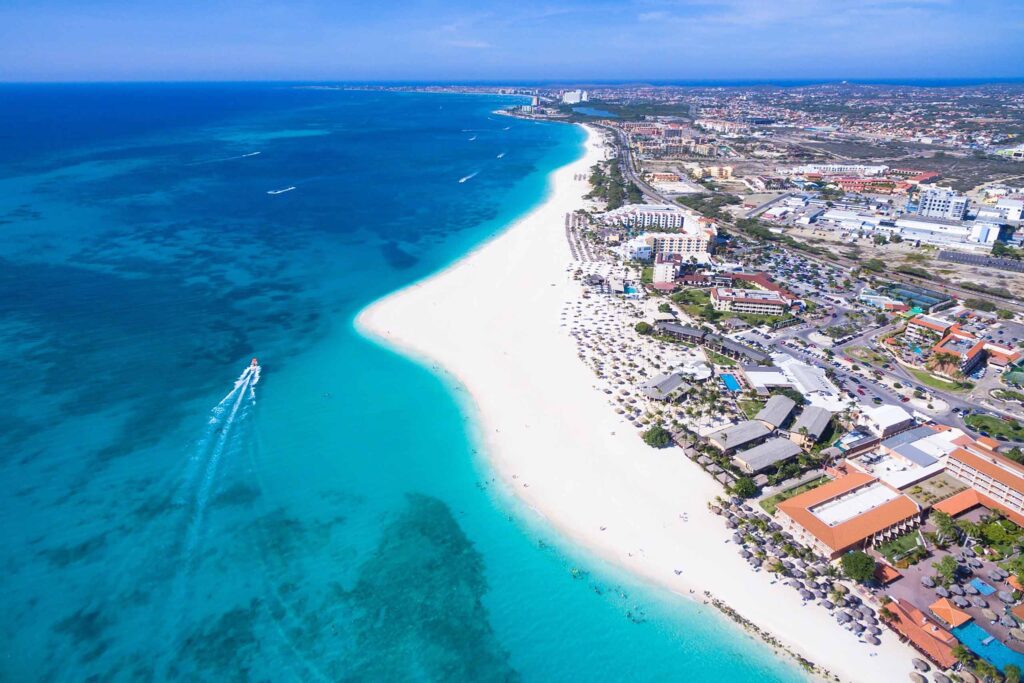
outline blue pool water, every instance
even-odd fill
[[[741,391],[741,386],[739,382],[734,375],[730,374],[722,374],[721,377],[722,380],[728,390],[733,392],[737,392]]]
[[[1024,655],[1013,651],[997,639],[992,640],[988,645],[982,645],[983,641],[992,635],[972,621],[951,630],[957,639],[977,655],[1003,671],[1008,664],[1013,664],[1024,670]]]
[[[996,592],[996,589],[979,578],[975,577],[970,582],[979,592],[982,596],[988,596]]]
[[[498,97],[301,89],[283,85],[0,85],[0,425],[0,557],[5,585],[0,593],[0,681],[559,681],[664,681],[684,670],[693,681],[802,681],[797,670],[707,608],[649,588],[567,543],[495,485],[487,463],[475,450],[476,427],[452,388],[429,369],[368,342],[355,331],[352,320],[369,302],[445,267],[544,199],[549,172],[581,155],[582,132],[576,127],[499,117],[491,112],[515,101]],[[241,373],[254,355],[264,367],[258,383]]]

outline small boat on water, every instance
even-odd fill
[[[296,186],[291,186],[282,189],[266,191],[268,195],[276,195],[291,191],[296,189]]]
[[[258,359],[255,357],[253,357],[250,364],[250,367],[258,367]]]

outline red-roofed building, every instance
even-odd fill
[[[902,534],[919,525],[921,509],[911,498],[889,487],[873,476],[859,472],[853,472],[782,502],[777,506],[777,516],[781,525],[793,534],[798,541],[812,548],[821,555],[834,559],[849,551]]]
[[[884,607],[895,617],[887,623],[898,633],[909,641],[922,654],[942,669],[948,669],[958,662],[952,652],[958,641],[954,636],[907,601],[893,599]]]
[[[984,437],[955,450],[947,457],[946,464],[947,472],[971,486],[972,497],[966,492],[962,492],[936,505],[935,508],[952,515],[958,514],[978,505],[1000,510],[1017,524],[1024,525],[1024,466],[997,453],[994,448],[997,442]]]

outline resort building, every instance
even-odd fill
[[[698,228],[697,218],[691,213],[683,210],[679,207],[668,205],[644,204],[629,204],[605,213],[601,218],[605,223],[622,225],[630,227],[669,229]]]
[[[654,284],[661,284],[674,283],[678,276],[678,274],[683,262],[682,256],[678,254],[669,255],[663,254],[659,254],[654,260],[652,280]]]
[[[700,329],[689,326],[666,322],[656,324],[655,327],[658,332],[686,342],[699,345],[734,359],[745,359],[752,362],[766,364],[772,359],[768,354],[744,345],[731,339]]]
[[[802,447],[809,448],[818,442],[828,429],[832,419],[833,413],[824,407],[810,405],[805,408],[790,429],[789,437],[793,442]]]
[[[755,419],[763,423],[768,427],[772,429],[778,429],[788,420],[796,405],[795,401],[788,397],[783,395],[775,395],[770,398],[756,415]]]
[[[942,669],[948,669],[954,666],[958,661],[953,654],[953,649],[958,643],[957,639],[948,631],[928,617],[908,601],[894,599],[885,606],[896,617],[888,623],[898,633],[905,638],[920,652]]]
[[[795,388],[793,383],[778,367],[755,365],[746,365],[741,367],[741,372],[747,384],[758,394],[764,396],[769,395],[771,390],[781,388]]]
[[[872,451],[847,458],[847,464],[854,469],[875,477],[892,487],[901,490],[939,473],[945,468],[945,458],[969,439],[960,429],[918,426],[882,440]]]
[[[958,326],[953,326],[945,337],[933,346],[934,353],[947,355],[956,359],[961,374],[968,375],[975,371],[981,364],[987,360],[998,366],[1006,366],[1017,362],[1023,356],[1020,352],[1013,348],[979,339],[974,335],[961,330]]]
[[[906,340],[916,342],[922,345],[930,345],[941,339],[954,327],[953,323],[934,317],[922,314],[911,318],[908,322],[904,334]]]
[[[781,525],[799,541],[825,557],[835,559],[850,550],[868,546],[897,536],[919,526],[921,509],[911,498],[891,488],[872,476],[858,472],[853,472],[779,503],[776,515]]]
[[[793,168],[792,172],[799,174],[840,175],[850,175],[875,176],[884,174],[889,168],[887,165],[874,165],[852,164],[832,163],[830,164],[808,164]]]
[[[914,418],[901,407],[890,405],[883,405],[863,411],[860,417],[860,424],[877,437],[885,438],[914,426]]]
[[[645,233],[631,239],[622,246],[622,252],[627,258],[648,261],[660,255],[665,256],[680,255],[685,261],[693,260],[700,263],[709,263],[708,255],[717,232],[714,228],[699,227],[695,229],[685,229],[677,233]]]
[[[676,372],[656,376],[640,387],[641,392],[650,399],[661,401],[668,401],[677,399],[691,390],[692,386],[685,381],[682,373]]]
[[[998,443],[983,437],[951,452],[946,460],[946,468],[948,473],[968,484],[973,491],[960,493],[936,507],[952,514],[958,514],[978,504],[1003,511],[1015,523],[1024,525],[1024,466],[1001,455],[994,450]]]
[[[774,437],[759,445],[749,449],[738,452],[732,458],[735,465],[748,474],[755,474],[790,459],[801,453],[802,449],[795,443],[783,437]]]
[[[716,287],[711,290],[711,302],[715,310],[719,311],[779,316],[784,314],[789,310],[791,302],[778,293],[771,291],[725,288]]]
[[[759,421],[745,421],[712,433],[708,437],[708,443],[725,454],[729,454],[745,447],[751,447],[762,442],[774,431]]]

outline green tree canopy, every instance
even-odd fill
[[[844,575],[848,578],[860,582],[865,582],[873,578],[875,567],[875,561],[871,556],[862,551],[852,551],[842,556],[841,560],[841,564]]]
[[[651,427],[643,433],[643,439],[646,444],[654,448],[664,448],[668,446],[672,443],[671,433],[661,425],[658,424]]]

